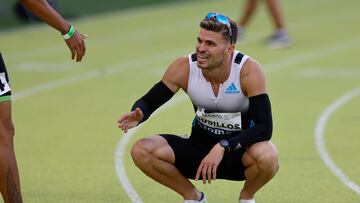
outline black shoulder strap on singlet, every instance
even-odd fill
[[[192,62],[198,61],[197,60],[197,58],[196,53],[193,53],[191,56]]]
[[[242,58],[245,56],[243,54],[239,52],[236,56],[234,62],[238,64],[240,64],[242,60]]]

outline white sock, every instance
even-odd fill
[[[255,203],[255,198],[251,199],[241,199],[240,198],[239,203]]]
[[[201,192],[201,196],[200,200],[184,200],[184,203],[207,203],[207,201],[203,192]]]

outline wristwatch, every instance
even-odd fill
[[[224,139],[223,139],[219,141],[220,146],[222,146],[225,150],[225,152],[229,152],[230,150],[230,148],[228,140]]]

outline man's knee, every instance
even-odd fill
[[[149,162],[151,156],[157,156],[157,151],[167,142],[164,142],[162,137],[156,136],[150,136],[152,137],[144,138],[140,139],[134,143],[131,149],[131,156],[135,163],[142,162]]]
[[[132,159],[133,159],[135,163],[137,163],[141,160],[144,160],[147,156],[148,158],[147,154],[151,152],[151,145],[146,138],[141,138],[143,139],[138,140],[132,145],[130,153],[131,153]]]
[[[278,159],[278,154],[276,146],[269,141],[265,141],[257,143],[256,143],[249,147],[247,151],[248,155],[253,159],[260,169],[265,170],[270,170],[274,172],[278,170],[279,166]]]

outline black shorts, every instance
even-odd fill
[[[196,173],[199,166],[203,158],[209,153],[212,148],[221,138],[213,138],[208,135],[193,130],[189,138],[184,138],[176,135],[168,134],[160,134],[160,136],[164,137],[167,141],[170,146],[173,150],[175,155],[175,167],[186,177],[190,179],[195,179]],[[231,151],[225,154],[217,169],[217,179],[222,179],[233,180],[238,181],[245,180],[245,174],[244,176],[245,167],[242,162],[242,157],[246,149],[240,149],[238,150]]]
[[[2,58],[1,53],[0,54],[0,102],[5,101],[9,101],[11,98],[11,89],[9,83],[9,79],[6,68],[5,64]]]

